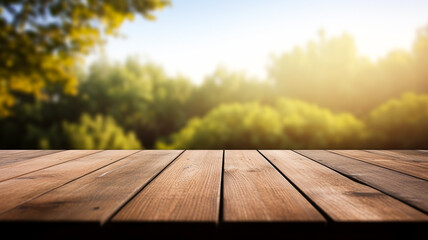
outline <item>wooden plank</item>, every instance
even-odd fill
[[[428,151],[426,152],[425,152],[421,150],[368,150],[366,151],[372,152],[378,154],[390,156],[404,160],[410,161],[410,162],[418,164],[422,163],[426,165],[427,163],[428,165]]]
[[[30,161],[25,161],[12,163],[4,166],[0,166],[0,181],[5,181],[5,180],[13,178],[42,169],[62,163],[75,159],[99,152],[101,150],[67,150],[69,151],[64,151],[43,156],[31,159]]]
[[[156,175],[180,154],[182,150],[161,151],[157,150],[145,150],[127,157],[121,160],[72,182],[47,193],[37,198],[27,202],[11,210],[0,216],[1,220],[40,221],[79,221],[104,223],[125,203]]]
[[[396,157],[385,155],[380,155],[375,153],[358,150],[330,150],[332,152],[345,156],[357,159],[366,162],[390,169],[397,171],[417,177],[428,180],[428,162],[423,162],[415,163],[406,159],[401,159]]]
[[[0,166],[8,165],[9,164],[26,160],[30,160],[29,159],[47,155],[62,151],[63,150],[0,150]]]
[[[185,152],[148,185],[116,214],[112,220],[113,222],[134,221],[175,222],[179,221],[186,222],[205,222],[215,223],[218,221],[219,211],[222,165],[222,150],[191,150]]]
[[[319,222],[325,221],[323,217],[293,186],[255,150],[228,150],[225,152],[224,173],[224,222],[260,222],[264,221],[285,222],[296,222],[300,221]]]
[[[31,173],[15,178],[0,182],[0,191],[3,195],[0,199],[0,213],[17,206],[42,194],[52,190],[67,183],[88,173],[103,167],[108,164],[112,163],[139,151],[135,150],[107,150],[63,163]]]
[[[394,171],[350,158],[322,150],[300,150],[295,152],[297,152],[309,158],[327,166],[347,176],[362,182],[405,202],[425,212],[428,212],[428,182],[424,180],[420,179]]]
[[[262,150],[261,153],[268,159],[292,182],[326,213],[335,221],[339,222],[384,221],[428,221],[428,216],[405,204],[368,186],[356,182],[320,164],[290,150]]]
[[[3,158],[3,156],[8,156],[10,154],[17,154],[15,153],[24,152],[28,150],[0,150],[0,158]]]

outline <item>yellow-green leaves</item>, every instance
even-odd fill
[[[243,104],[237,103],[221,105],[210,112],[201,119],[197,118],[192,120],[181,130],[172,136],[172,143],[158,142],[157,147],[177,149],[184,148],[250,148],[254,149],[261,148],[339,148],[350,148],[360,146],[364,137],[365,129],[363,122],[348,114],[335,114],[330,111],[311,104],[296,100],[279,98],[275,106],[264,105],[257,103],[247,103]]]
[[[427,135],[428,131],[428,95],[417,94],[413,93],[406,93],[397,99],[392,99],[381,105],[372,111],[369,116],[368,123],[373,141],[371,146],[378,147],[387,146],[390,148],[426,148],[428,139]]]
[[[167,0],[135,0],[127,1],[115,0],[93,1],[79,0],[63,1],[45,0],[25,1],[11,0],[0,2],[0,78],[2,82],[0,93],[0,117],[8,116],[10,112],[10,107],[18,101],[13,100],[19,97],[21,93],[32,95],[36,98],[41,99],[54,92],[59,93],[57,86],[62,86],[62,92],[66,94],[75,94],[77,83],[73,68],[82,61],[83,56],[89,54],[94,47],[101,45],[106,35],[116,34],[118,30],[124,21],[133,19],[135,15],[140,15],[150,20],[154,19],[152,12],[170,4]]]
[[[76,149],[140,149],[142,148],[134,133],[130,132],[126,133],[111,117],[105,117],[98,115],[94,117],[85,114],[81,116],[79,123],[71,123],[63,122],[63,129],[68,141],[69,148]]]

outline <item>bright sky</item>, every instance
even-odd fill
[[[428,24],[428,0],[352,0],[301,0],[297,1],[273,0],[172,0],[173,6],[156,13],[157,21],[149,22],[139,17],[133,22],[125,23],[121,29],[124,38],[110,38],[104,50],[109,59],[115,61],[123,61],[129,56],[138,56],[142,62],[151,61],[163,66],[169,75],[181,74],[189,77],[196,82],[201,82],[205,76],[211,73],[220,65],[225,66],[233,70],[244,71],[253,76],[264,77],[270,54],[278,54],[288,51],[297,45],[304,45],[309,40],[316,38],[319,29],[323,28],[328,36],[336,36],[346,32],[353,36],[361,55],[375,59],[384,55],[392,49],[410,49],[415,37],[417,29]],[[97,54],[89,58],[89,62],[97,58]]]

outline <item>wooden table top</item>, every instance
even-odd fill
[[[428,232],[428,150],[194,150],[0,150],[0,231],[16,231],[25,229],[43,236],[53,236],[59,232],[70,236],[80,233],[94,236],[137,235],[149,236],[203,234],[210,237],[239,236],[253,237],[273,233],[294,236],[343,237],[352,232],[353,236],[365,236],[365,229],[383,236],[390,234],[406,234],[406,238],[418,238]]]

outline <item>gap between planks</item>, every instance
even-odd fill
[[[383,193],[368,186],[354,181],[319,163],[299,154],[289,150],[262,150],[261,153],[274,165],[299,189],[323,211],[331,217],[334,222],[367,222],[390,221],[427,221],[428,217],[423,213]]]
[[[72,182],[55,189],[39,197],[25,203],[11,210],[0,216],[0,219],[27,221],[60,221],[97,222],[102,225],[136,194],[153,178],[180,155],[183,151],[179,150],[163,151],[144,150],[127,156],[109,165],[92,172]]]
[[[376,189],[405,203],[425,213],[428,213],[428,192],[425,190],[428,189],[428,182],[424,180],[382,167],[330,152],[323,150],[296,150],[296,152],[321,164],[347,177]]]
[[[418,161],[416,164],[413,160],[400,158],[400,157],[388,155],[384,155],[378,152],[373,152],[358,150],[328,150],[331,152],[347,157],[351,158],[371,164],[391,170],[414,177],[424,180],[428,180],[428,162],[422,161]]]
[[[4,181],[0,183],[0,192],[2,192],[2,198],[0,198],[0,213],[20,205],[23,203],[38,197],[57,188],[59,188],[77,179],[99,169],[109,165],[126,157],[138,152],[138,150],[107,150],[75,159],[37,171]]]
[[[227,184],[225,184],[226,172],[227,159],[226,158],[227,152],[237,151],[239,150],[228,150],[226,151],[222,150],[221,152],[222,154],[221,159],[221,163],[219,168],[221,173],[220,172],[219,178],[220,180],[218,186],[219,184],[218,192],[219,190],[218,197],[214,194],[214,198],[218,198],[218,207],[214,207],[218,209],[218,213],[216,217],[214,217],[218,220],[211,220],[215,218],[213,218],[208,221],[220,222],[227,221],[225,218],[226,212],[224,204],[225,196],[224,198],[225,192],[225,185],[229,186],[230,181],[228,180]],[[177,159],[178,161],[181,156],[180,154],[178,157],[177,157],[166,165],[160,172],[147,182],[144,186],[140,189],[133,193],[131,197],[129,197],[123,204],[123,198],[122,201],[122,205],[119,207],[114,208],[112,212],[114,213],[110,215],[113,216],[113,221],[116,216],[117,215],[121,214],[121,211],[127,207],[127,205],[133,202],[136,197],[146,190],[146,188],[152,184],[152,183],[160,180],[156,180],[161,177],[165,179],[165,177],[162,177],[164,173],[163,172],[168,170],[169,172],[170,167],[173,166],[173,162],[175,164]],[[283,180],[292,184],[296,191],[302,191],[298,193],[300,194],[308,200],[308,197],[301,193],[304,193],[303,188],[299,189],[298,185],[295,181],[291,181],[292,178],[280,170],[279,171],[280,168],[272,163],[268,158],[263,156],[261,153],[257,152],[257,154],[253,155],[250,154],[250,157],[246,156],[243,157],[247,159],[250,158],[250,163],[255,161],[256,162],[261,162],[258,160],[253,160],[255,159],[259,159],[260,157],[269,164],[270,168],[273,168],[283,179]],[[114,176],[114,175],[124,171],[124,170],[128,168],[126,166],[120,167],[117,168],[115,161],[115,166],[108,170],[103,167],[102,166],[103,172],[98,176],[103,176],[100,178]],[[29,204],[27,207],[33,208],[35,206],[42,206],[49,205],[49,202],[55,202],[48,199],[42,198],[38,200],[37,201],[37,197],[34,202],[32,201],[28,202]],[[66,187],[70,184],[75,184],[76,180],[72,183],[67,183],[59,187],[52,191],[49,191],[49,193],[56,192],[60,192],[60,190],[65,190],[63,191],[67,190],[61,188]],[[325,166],[317,161],[311,159],[309,160],[317,164],[322,167],[330,170],[330,168]],[[110,219],[110,217],[105,217],[105,215],[103,215],[101,222],[102,223]],[[83,177],[79,178],[78,182],[79,181],[84,181],[81,179],[89,180],[85,177],[89,177],[87,176],[93,174],[88,174]],[[66,203],[65,206],[73,207],[73,204],[69,205],[67,205],[67,199],[62,199],[60,202],[62,201]],[[255,172],[249,171],[244,171],[243,175],[253,174]],[[315,200],[314,202],[311,202],[312,206],[317,206],[321,209],[317,204],[314,204]],[[261,215],[260,219],[264,218],[263,217],[262,215],[269,211],[265,209],[265,210],[262,211],[267,211]],[[254,219],[253,220],[249,219],[245,219],[241,221],[253,221]],[[244,150],[240,152],[250,152],[252,151]],[[42,171],[44,170],[40,170],[33,173],[34,174],[39,173],[37,172]],[[56,199],[56,197],[52,197],[56,195],[50,195],[53,199]],[[99,208],[97,209],[91,209],[94,210],[99,210],[103,208]],[[192,151],[185,151],[184,153],[188,152],[194,152]],[[97,170],[96,169],[97,174],[101,169]],[[260,164],[264,166],[267,164]],[[247,156],[247,153],[243,154]],[[117,165],[121,165],[118,162]],[[72,195],[68,197],[72,198]],[[39,214],[37,214],[33,216],[37,216]],[[114,164],[109,164],[110,166]],[[217,167],[218,163],[216,163]],[[238,176],[241,174],[240,172]],[[182,151],[181,154],[183,154],[183,153]],[[189,166],[185,164],[184,164],[184,165]],[[95,205],[93,208],[96,207]],[[180,199],[177,200],[180,201]],[[36,202],[39,201],[40,200],[40,202]],[[58,202],[57,199],[56,202]],[[265,150],[260,150],[263,151]],[[185,160],[180,160],[183,161]],[[263,184],[258,184],[261,185]],[[30,205],[33,204],[35,205]]]

